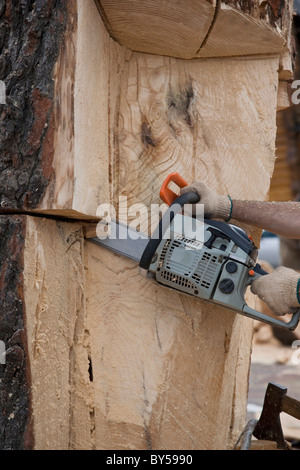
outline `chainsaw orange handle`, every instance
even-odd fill
[[[175,183],[179,188],[184,188],[182,187],[188,186],[188,184],[180,174],[176,172],[171,172],[167,177],[163,183],[161,188],[160,191],[160,197],[163,202],[170,206],[175,200],[178,196],[175,192],[171,190],[168,186],[171,182]]]

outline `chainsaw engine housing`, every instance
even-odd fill
[[[154,274],[158,282],[177,290],[201,298],[214,301],[239,311],[245,306],[244,294],[254,275],[253,268],[256,264],[257,250],[254,244],[248,237],[245,232],[238,228],[221,222],[203,222],[202,230],[198,230],[196,236],[189,230],[191,218],[178,214],[172,222],[167,238],[162,239],[149,268],[149,272]],[[182,230],[178,230],[178,226],[182,226]]]

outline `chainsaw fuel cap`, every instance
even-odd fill
[[[220,289],[222,293],[227,294],[231,294],[234,289],[235,286],[233,281],[231,279],[227,278],[224,278],[219,284],[219,289]]]
[[[231,261],[226,264],[225,268],[227,272],[232,274],[236,272],[238,268],[237,264],[235,262]]]

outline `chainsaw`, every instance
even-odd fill
[[[245,294],[247,289],[255,279],[262,275],[268,275],[256,261],[258,250],[254,243],[244,230],[234,225],[216,220],[203,219],[200,231],[195,233],[194,218],[188,215],[184,215],[184,205],[199,203],[199,196],[194,192],[179,195],[170,188],[171,182],[180,188],[189,185],[177,172],[170,174],[164,182],[160,191],[160,197],[169,207],[163,215],[151,237],[136,231],[132,228],[117,221],[110,221],[112,236],[88,238],[92,242],[138,262],[141,274],[163,286],[200,299],[206,300],[225,307],[245,316],[268,324],[294,331],[298,324],[300,316],[300,309],[294,311],[289,322],[285,322],[262,313],[250,308],[245,300]]]

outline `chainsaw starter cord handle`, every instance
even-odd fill
[[[176,215],[180,212],[185,204],[193,204],[199,202],[200,199],[197,193],[193,192],[190,192],[185,194],[178,196],[174,202],[170,206],[160,220],[158,225],[148,243],[146,247],[140,260],[139,267],[143,269],[148,270],[150,266],[153,257],[159,245],[163,238],[164,234]]]

